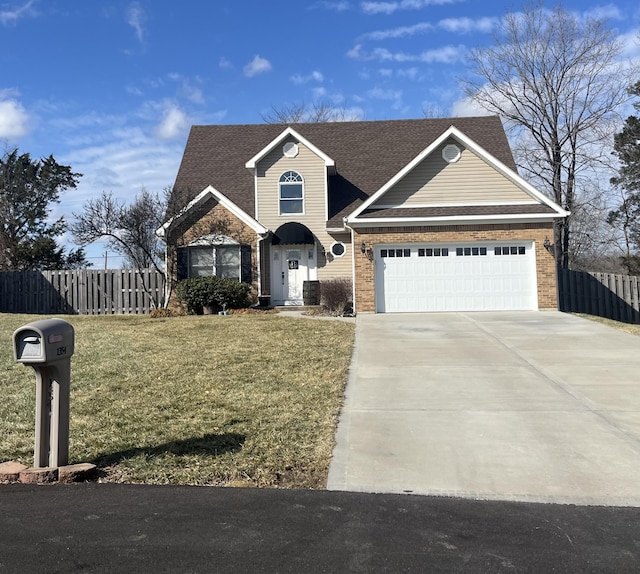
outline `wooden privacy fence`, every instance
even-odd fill
[[[562,269],[558,271],[559,290],[559,307],[561,311],[584,313],[629,323],[640,323],[640,277],[605,273],[585,272]]]
[[[157,302],[163,301],[164,283],[163,275],[153,270],[140,271],[123,269],[117,270],[26,271],[22,272],[0,272],[0,312],[13,313],[48,314],[84,314],[88,315],[115,314],[142,314],[147,313],[154,308],[152,298]]]

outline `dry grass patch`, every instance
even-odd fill
[[[600,323],[618,330],[623,331],[640,337],[640,325],[621,322],[601,317],[590,315],[577,313],[576,315],[581,317],[587,319]]]
[[[70,462],[96,462],[108,481],[214,485],[286,486],[316,488],[324,487],[352,348],[354,325],[346,323],[304,320],[269,315],[194,316],[152,319],[142,316],[68,317],[76,331],[76,353],[72,360],[72,374]],[[0,314],[0,460],[17,460],[31,465],[33,456],[34,370],[12,362],[11,334],[16,328],[37,317]]]

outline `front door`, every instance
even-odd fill
[[[284,246],[272,246],[271,252],[272,262],[271,270],[272,296],[272,302],[276,305],[303,305],[303,283],[310,279],[315,278],[315,247],[311,245],[286,245]]]

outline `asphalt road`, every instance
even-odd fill
[[[635,572],[640,571],[640,507],[599,507],[467,500],[425,496],[316,491],[99,484],[92,483],[68,485],[0,485],[0,573],[111,572],[301,572]]]

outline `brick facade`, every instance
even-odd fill
[[[237,241],[241,244],[251,246],[251,258],[253,283],[254,291],[257,291],[258,265],[257,251],[258,247],[258,236],[255,231],[245,224],[223,206],[213,199],[211,199],[191,217],[187,217],[172,229],[167,241],[167,261],[171,282],[174,286],[177,279],[177,248],[184,246],[201,237],[212,234],[224,235]],[[170,305],[176,303],[172,293]]]
[[[509,240],[534,241],[537,279],[538,305],[539,309],[557,309],[556,267],[553,255],[542,246],[546,237],[553,241],[553,223],[521,224],[499,224],[468,226],[406,227],[355,228],[354,243],[358,247],[363,241],[368,249],[372,249],[375,245],[384,243],[445,242],[504,241]],[[375,284],[374,261],[358,252],[355,256],[356,312],[375,312]]]

